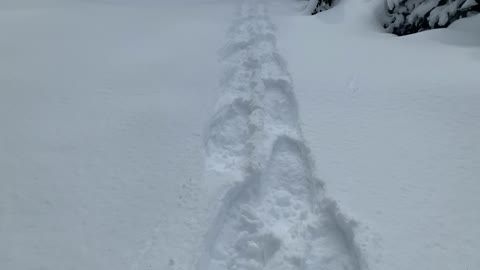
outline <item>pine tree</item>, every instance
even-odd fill
[[[328,9],[332,6],[334,0],[310,0],[310,1],[309,5],[313,7],[312,14],[313,15]]]
[[[386,0],[387,10],[387,17],[384,26],[387,31],[399,35],[406,35],[430,29],[446,27],[456,20],[480,12],[480,0]]]

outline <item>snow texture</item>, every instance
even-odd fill
[[[0,240],[0,270],[147,270],[151,269],[170,270],[305,270],[330,269],[335,270],[480,269],[480,195],[480,98],[478,72],[480,65],[480,15],[454,21],[448,28],[401,37],[385,33],[383,26],[385,0],[336,0],[333,7],[314,16],[304,14],[312,2],[284,0],[246,1],[175,0],[4,0],[0,2]],[[466,1],[460,8],[473,7],[478,2]],[[443,23],[447,8],[435,18]]]
[[[314,177],[309,152],[304,143],[299,124],[297,106],[290,76],[285,62],[276,49],[275,27],[270,20],[265,4],[259,1],[246,0],[241,6],[240,14],[229,31],[229,41],[223,51],[223,58],[227,67],[222,86],[224,91],[220,99],[217,111],[211,123],[206,143],[209,169],[228,174],[229,170],[240,171],[242,179],[226,193],[222,200],[223,205],[206,240],[206,249],[199,262],[197,270],[246,269],[256,270],[265,269],[334,269],[357,270],[364,269],[364,263],[354,240],[352,228],[355,223],[344,218],[333,201],[325,197],[321,183]]]
[[[430,29],[437,28],[446,27],[456,20],[476,13],[470,11],[479,11],[478,3],[464,0],[387,0],[386,6],[388,14],[384,25],[387,31],[400,35],[410,34]]]

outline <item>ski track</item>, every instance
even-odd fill
[[[242,181],[236,184],[224,195],[218,214],[205,238],[205,243],[197,265],[197,270],[253,270],[268,269],[356,270],[367,269],[354,239],[353,229],[354,223],[343,216],[334,202],[325,197],[322,184],[313,175],[313,167],[309,152],[304,143],[299,124],[297,103],[294,95],[292,82],[285,63],[276,48],[275,28],[269,18],[264,2],[248,0],[240,5],[238,17],[229,31],[228,41],[221,54],[226,67],[221,83],[223,91],[218,102],[216,112],[211,121],[206,138],[207,170],[227,175],[241,174]]]

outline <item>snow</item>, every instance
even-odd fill
[[[422,18],[429,12],[433,9],[439,5],[440,0],[430,0],[421,3],[417,6],[410,9],[412,13],[406,17],[408,21],[410,24],[416,23],[415,22],[418,18]]]
[[[276,49],[275,27],[270,20],[268,10],[263,3],[256,1],[245,1],[241,6],[239,17],[229,30],[229,40],[224,57],[226,68],[219,105],[211,123],[207,137],[207,155],[208,173],[224,179],[239,178],[220,203],[220,210],[206,239],[204,254],[200,257],[197,269],[311,269],[359,269],[363,262],[356,252],[357,248],[349,237],[352,233],[351,228],[336,207],[334,203],[324,196],[322,185],[312,174],[312,165],[298,122],[298,109],[290,77],[284,61]]]
[[[480,174],[479,158],[480,132],[480,95],[478,91],[479,43],[477,38],[479,18],[474,17],[454,23],[451,28],[426,32],[402,38],[381,33],[369,20],[353,14],[369,13],[372,18],[376,3],[360,3],[353,1],[345,1],[335,8],[315,17],[298,16],[279,5],[277,23],[279,31],[278,42],[280,50],[287,60],[295,86],[305,136],[317,166],[316,175],[325,182],[329,196],[337,201],[341,210],[359,223],[356,236],[371,269],[477,269],[480,265],[480,235],[478,210],[480,186],[477,181]],[[311,33],[323,33],[313,38]]]
[[[130,270],[311,269],[393,270],[416,269],[480,269],[480,210],[480,183],[480,97],[477,74],[480,66],[480,16],[459,20],[446,29],[428,31],[399,38],[385,33],[379,16],[385,6],[383,0],[344,0],[315,16],[306,16],[307,1],[226,1],[4,0],[0,4],[0,122],[0,269],[126,269]]]
[[[438,7],[432,10],[430,14],[429,23],[432,28],[435,24],[442,26],[444,26],[447,22],[448,24],[449,15],[454,14],[459,7],[459,3],[457,2],[454,2],[446,4],[444,6]]]
[[[202,137],[215,101],[220,67],[217,60],[217,49],[224,39],[225,23],[233,7],[215,4],[215,11],[210,12],[215,3],[166,3],[118,4],[110,2],[76,1],[40,5],[13,1],[0,11],[0,59],[0,122],[2,127],[0,145],[0,269],[18,270],[29,269],[143,269],[149,265],[164,270],[170,259],[178,268],[190,262],[182,253],[193,254],[203,232],[190,229],[202,212],[188,209],[203,205],[192,201],[204,170]]]

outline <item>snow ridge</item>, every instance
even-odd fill
[[[313,163],[304,142],[299,124],[297,103],[294,95],[292,81],[284,61],[276,49],[275,27],[270,20],[264,2],[247,0],[241,4],[238,17],[229,32],[229,40],[222,53],[226,68],[221,84],[223,91],[216,112],[209,126],[206,140],[207,170],[230,176],[239,173],[241,178],[225,195],[213,224],[206,236],[204,248],[197,264],[197,270],[230,270],[291,269],[358,270],[367,268],[354,240],[353,227],[355,223],[342,216],[334,202],[325,197],[322,183],[313,176]]]

